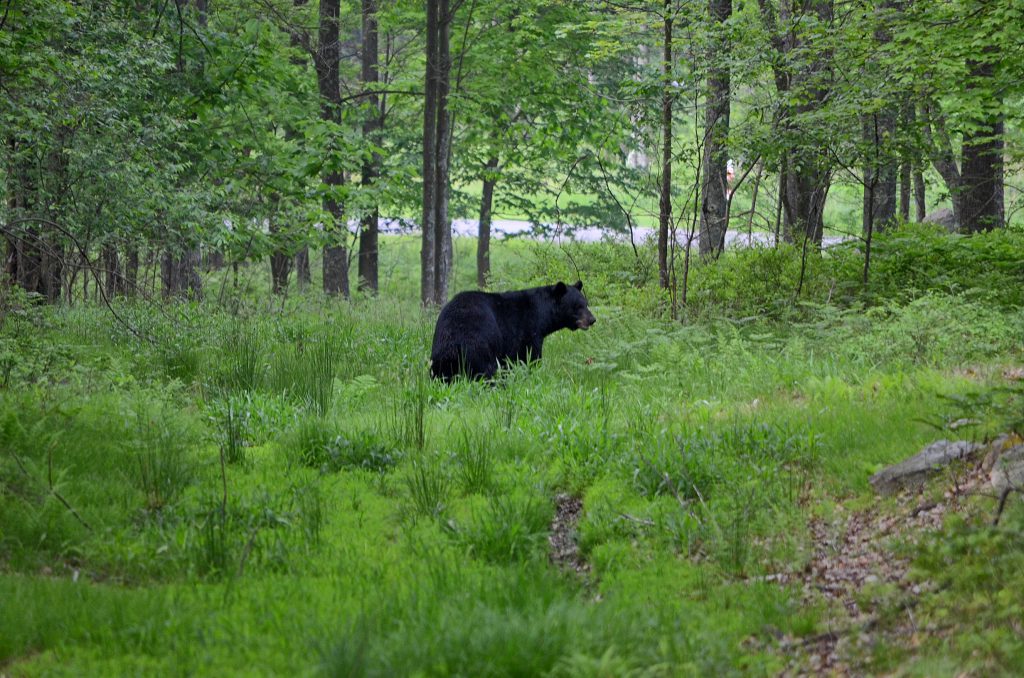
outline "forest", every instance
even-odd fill
[[[1018,676],[1024,660],[1024,0],[200,0],[0,0],[0,676],[78,675],[613,676],[839,675]],[[587,330],[552,333],[539,360],[503,363],[491,379],[432,379],[432,340],[441,310],[460,291],[583,295]]]

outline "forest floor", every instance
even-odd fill
[[[904,303],[861,308],[813,307],[787,319],[700,317],[681,324],[654,315],[647,292],[618,280],[606,257],[633,255],[599,246],[578,259],[610,272],[586,278],[595,328],[549,337],[541,364],[507,370],[497,384],[435,384],[426,375],[433,316],[420,310],[411,291],[345,302],[308,294],[270,303],[243,287],[233,302],[162,305],[116,301],[113,309],[88,305],[54,308],[7,298],[0,343],[0,675],[341,675],[392,676],[1013,675],[1024,660],[1024,501],[1011,496],[997,526],[991,523],[997,502],[970,465],[938,475],[922,489],[880,498],[867,482],[871,475],[943,437],[983,443],[1022,424],[1020,307],[962,295],[929,293]],[[550,279],[564,262],[541,253],[498,259],[496,275],[524,286]],[[385,262],[400,283],[410,267],[405,259]]]

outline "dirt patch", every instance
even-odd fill
[[[581,556],[576,539],[576,529],[583,512],[582,499],[565,494],[558,494],[555,499],[556,511],[550,527],[549,546],[549,557],[551,562],[558,567],[581,574],[589,572],[590,566]]]
[[[836,610],[827,632],[807,638],[779,637],[779,649],[792,659],[782,675],[797,676],[828,674],[845,675],[861,673],[851,662],[853,647],[869,647],[883,634],[887,641],[904,642],[918,632],[912,612],[918,596],[929,589],[928,583],[915,583],[907,579],[909,561],[895,555],[892,549],[894,540],[915,545],[925,534],[941,528],[945,515],[966,511],[965,497],[987,487],[987,476],[979,463],[960,472],[951,474],[941,495],[921,489],[898,494],[896,511],[882,511],[880,500],[869,509],[849,511],[840,506],[831,520],[812,519],[809,525],[813,554],[802,572],[772,575],[762,579],[800,587],[805,603],[830,602]],[[906,612],[898,623],[882,630],[877,623],[883,608],[890,610],[894,607]],[[868,586],[887,584],[899,588],[895,597],[891,592],[878,601],[867,594]]]

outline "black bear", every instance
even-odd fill
[[[582,292],[582,281],[571,286],[559,281],[554,285],[500,293],[471,291],[459,293],[441,310],[434,333],[431,355],[431,375],[449,382],[459,374],[474,378],[491,378],[500,364],[541,359],[544,337],[561,329],[588,329],[596,321]]]

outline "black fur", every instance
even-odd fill
[[[431,355],[431,372],[433,377],[449,381],[461,374],[473,378],[491,378],[501,364],[541,359],[544,337],[561,329],[588,329],[596,320],[590,311],[582,291],[582,282],[569,286],[560,282],[554,285],[502,293],[463,292],[455,296],[440,312],[434,334]]]

